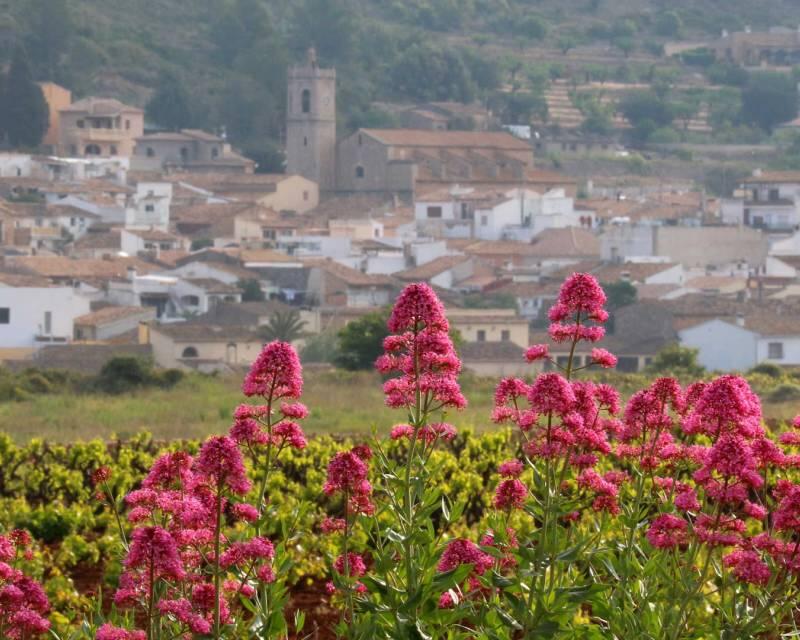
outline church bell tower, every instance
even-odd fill
[[[286,146],[287,173],[301,175],[318,183],[321,192],[328,193],[335,189],[336,128],[336,69],[320,69],[314,48],[309,51],[305,64],[289,67],[288,78]]]

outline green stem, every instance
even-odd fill
[[[214,615],[214,635],[216,640],[220,640],[221,636],[220,601],[220,587],[221,577],[220,566],[221,544],[221,523],[222,501],[222,487],[218,485],[216,500],[216,516],[215,529],[214,552],[214,582],[215,592]]]

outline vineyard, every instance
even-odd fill
[[[190,638],[390,638],[394,639],[651,638],[660,640],[797,636],[797,578],[800,573],[800,420],[790,420],[791,374],[766,371],[743,377],[726,375],[699,380],[614,378],[615,355],[597,346],[585,367],[552,363],[547,344],[531,346],[523,356],[534,366],[548,362],[552,367],[529,378],[497,380],[490,395],[482,383],[463,375],[441,303],[427,285],[409,285],[396,301],[378,370],[385,407],[373,406],[374,392],[348,395],[355,428],[320,435],[326,416],[305,403],[322,396],[305,388],[299,357],[288,343],[268,343],[246,376],[228,415],[227,433],[194,440],[157,440],[149,435],[58,444],[53,438],[19,442],[0,435],[0,637],[123,640]],[[576,273],[567,280],[551,313],[550,339],[574,346],[580,341],[603,344],[606,294],[591,276]],[[462,427],[472,393],[480,397],[469,421],[479,432]],[[768,420],[756,390],[772,399]]]

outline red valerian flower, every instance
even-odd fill
[[[496,490],[493,502],[496,509],[503,510],[509,510],[518,509],[522,507],[528,494],[527,488],[518,478],[507,478],[499,483]]]
[[[227,487],[235,494],[246,495],[251,487],[251,482],[247,477],[241,453],[233,439],[227,436],[216,436],[208,439],[202,446],[195,464],[195,469],[200,473],[213,480],[217,487]]]
[[[302,370],[297,352],[288,342],[274,341],[265,345],[245,378],[242,388],[244,394],[248,397],[258,395],[274,400],[281,398],[296,398],[302,395]]]
[[[759,585],[764,585],[768,583],[771,576],[771,572],[769,566],[764,562],[756,551],[745,549],[737,549],[723,558],[724,565],[731,568],[734,575],[738,581],[748,583]]]
[[[591,352],[591,359],[593,364],[596,364],[604,368],[614,368],[617,364],[617,357],[606,350],[601,348],[594,348]]]
[[[388,324],[389,330],[395,333],[418,330],[425,328],[447,332],[449,327],[442,304],[431,287],[424,283],[413,283],[405,287],[398,298],[393,308]]]
[[[687,524],[685,520],[676,516],[669,514],[662,514],[653,520],[647,532],[646,536],[651,545],[657,548],[669,549],[684,546],[688,543]]]
[[[549,348],[547,344],[539,344],[529,347],[525,352],[524,357],[529,362],[533,362],[549,358]]]

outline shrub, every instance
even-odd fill
[[[781,378],[783,374],[783,370],[780,366],[773,363],[762,363],[757,365],[750,370],[750,373],[756,373],[765,375],[775,379]]]
[[[769,395],[769,401],[778,403],[796,401],[800,400],[800,386],[786,383],[787,384],[782,384],[775,388]]]

